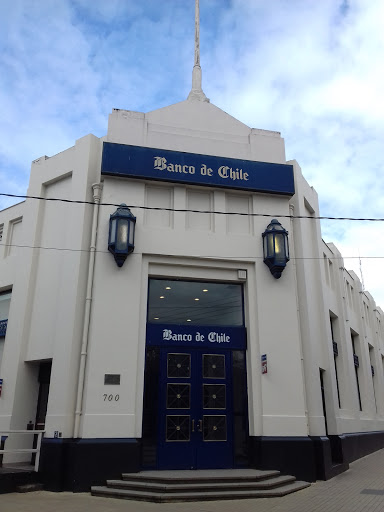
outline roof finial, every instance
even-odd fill
[[[195,50],[194,65],[192,75],[192,88],[189,94],[188,99],[209,102],[209,99],[207,98],[202,90],[202,73],[200,65],[200,31],[199,0],[195,0]]]

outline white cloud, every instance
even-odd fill
[[[270,0],[203,0],[201,4],[201,57],[204,91],[213,103],[250,126],[281,131],[286,143],[287,159],[298,159],[306,179],[318,190],[322,215],[334,216],[384,217],[383,151],[384,129],[384,74],[381,63],[384,52],[384,3],[380,0]],[[3,0],[0,24],[0,109],[0,190],[12,193],[26,192],[31,160],[45,154],[52,155],[74,144],[76,139],[90,132],[100,137],[106,132],[108,115],[113,107],[149,111],[185,99],[190,89],[193,58],[194,3],[183,0],[147,0],[141,3],[134,0],[70,0],[29,2],[25,0]],[[335,222],[324,224],[325,239],[334,241],[345,254],[360,246],[361,256],[370,255],[376,246],[384,257],[384,247],[366,244],[365,235],[374,233],[372,226]],[[374,261],[363,259],[367,286],[372,281],[378,296],[383,280],[379,280]],[[0,199],[0,205],[6,206],[10,201]]]

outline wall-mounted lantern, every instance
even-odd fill
[[[279,279],[289,259],[288,233],[282,226],[277,219],[273,219],[267,227],[262,235],[263,239],[263,245],[264,263],[269,267],[270,271],[275,278]]]
[[[127,205],[123,203],[117,209],[114,213],[110,215],[109,226],[108,250],[113,254],[116,262],[119,267],[123,265],[125,260],[129,254],[133,252],[134,248],[134,241],[136,217],[132,213]]]

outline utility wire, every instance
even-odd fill
[[[82,249],[64,248],[56,247],[36,246],[16,244],[12,244],[0,243],[0,247],[9,247],[33,249],[37,249],[70,252],[82,252],[89,253],[91,249]],[[220,259],[239,261],[237,260],[248,260],[263,259],[263,256],[250,255],[246,256],[227,256],[223,257],[222,255],[189,255],[193,258]],[[331,256],[333,257],[326,256],[329,260],[333,261],[349,259],[384,259],[384,256]],[[324,256],[308,257],[290,257],[290,261],[297,260],[323,260]],[[102,254],[110,254],[108,250],[94,250],[94,252]],[[179,257],[181,254],[167,254],[167,256],[174,257]],[[135,255],[143,254],[135,251]]]
[[[180,212],[184,213],[188,212],[193,213],[214,214],[221,215],[232,215],[256,217],[272,217],[296,219],[332,220],[362,221],[377,222],[384,222],[384,218],[366,218],[344,217],[322,216],[293,215],[285,214],[250,213],[238,212],[230,212],[209,210],[180,209],[161,207],[155,207],[136,205],[126,205],[130,208],[135,209],[152,210],[159,211]],[[78,204],[96,205],[93,201],[72,200],[60,198],[46,198],[37,196],[19,195],[3,193],[0,193],[0,196],[10,197],[24,199],[30,199]],[[100,206],[110,206],[119,207],[121,204],[113,203],[99,203]]]

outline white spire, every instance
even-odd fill
[[[209,99],[207,98],[202,90],[202,73],[200,65],[200,27],[199,4],[199,0],[195,0],[195,52],[194,65],[192,75],[192,88],[190,94],[189,92],[188,100],[195,100],[209,102]]]

